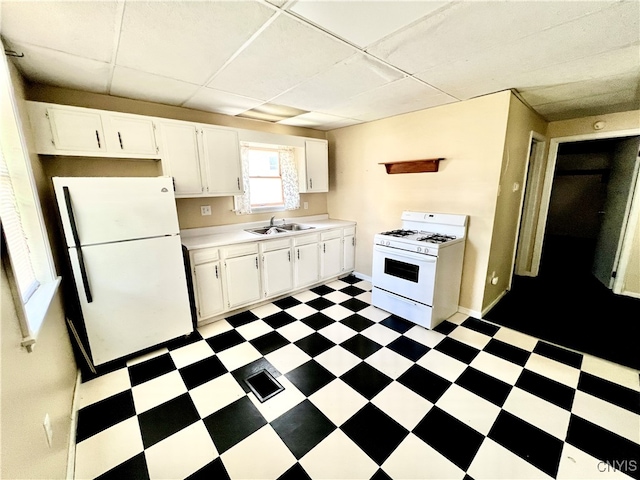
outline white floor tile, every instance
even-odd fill
[[[467,365],[437,350],[432,349],[425,354],[422,358],[418,360],[417,364],[438,375],[452,382],[454,382],[462,373],[467,367]]]
[[[638,392],[640,392],[640,387],[639,374],[637,370],[616,364],[612,362],[589,355],[584,355],[581,370]]]
[[[439,344],[446,336],[441,333],[425,328],[421,326],[414,326],[403,335],[425,345],[432,348]]]
[[[271,302],[257,307],[249,310],[260,319],[263,319],[269,316],[277,313],[283,310]]]
[[[81,384],[79,389],[78,404],[78,410],[92,404],[129,389],[131,385],[129,374],[127,368],[120,369],[100,376]]]
[[[551,379],[566,385],[572,388],[576,388],[579,380],[580,370],[538,354],[532,353],[525,365],[525,368]]]
[[[312,358],[295,345],[291,344],[283,347],[265,356],[266,359],[283,375],[303,364],[310,360]]]
[[[377,471],[377,464],[358,447],[340,430],[335,430],[306,455],[300,459],[300,463],[312,479],[333,479],[337,480],[354,479],[368,479]]]
[[[370,281],[366,280],[362,280],[352,285],[361,289],[371,291],[372,287],[372,285]]]
[[[160,356],[169,352],[169,350],[163,347],[159,349],[142,355],[131,359],[126,362],[126,366],[129,367],[139,364],[146,361]]]
[[[266,323],[262,320],[256,320],[250,323],[236,328],[237,331],[247,340],[252,340],[274,330]]]
[[[387,345],[400,336],[398,332],[379,324],[375,324],[360,332],[361,334],[383,346]]]
[[[361,362],[360,358],[348,351],[338,345],[336,345],[314,358],[319,363],[336,376],[339,377]]]
[[[328,283],[327,286],[335,290],[339,290],[346,287],[350,286],[350,284],[341,280],[335,280],[335,281]]]
[[[245,393],[233,376],[229,372],[195,388],[190,390],[189,394],[201,418],[204,418],[237,400],[243,397]]]
[[[182,368],[186,366],[197,362],[213,355],[213,351],[206,341],[198,341],[200,342],[193,343],[169,352],[177,368]]]
[[[143,383],[132,388],[132,394],[137,415],[141,413],[170,400],[188,391],[178,371],[175,370],[166,374]]]
[[[314,333],[314,330],[305,324],[301,322],[293,322],[280,328],[276,330],[287,339],[291,342],[294,342],[311,334]]]
[[[447,459],[434,449],[420,440],[414,435],[410,433],[382,465],[382,469],[393,479],[418,479],[459,480],[463,478],[466,473]]]
[[[513,346],[515,346],[530,352],[534,349],[538,341],[537,338],[527,335],[505,327],[501,327],[493,337],[498,340],[500,340]]]
[[[449,335],[449,337],[471,346],[479,350],[481,350],[485,347],[492,337],[483,334],[470,329],[463,326],[457,326]]]
[[[474,359],[470,365],[478,370],[501,380],[511,385],[515,384],[523,369],[523,367],[483,351],[481,351]]]
[[[262,356],[258,350],[253,347],[250,343],[246,342],[233,347],[216,354],[226,368],[230,371],[232,371],[253,361],[256,360]]]
[[[323,335],[330,340],[337,344],[341,343],[356,335],[358,333],[346,326],[337,322],[324,327],[317,332]]]
[[[365,362],[371,365],[391,378],[395,380],[413,365],[413,362],[391,350],[387,348],[382,348],[367,358],[366,358]]]
[[[198,327],[198,331],[203,338],[207,339],[225,332],[232,330],[234,328],[225,320],[223,319]]]
[[[93,479],[143,451],[142,439],[137,418],[134,416],[79,443],[76,447],[75,479]]]
[[[515,386],[511,391],[504,404],[503,409],[511,413],[546,432],[551,434],[563,441],[565,440],[567,430],[570,418],[570,412],[561,408]]]
[[[579,449],[565,442],[560,460],[558,471],[556,475],[556,480],[583,480],[587,479],[592,480],[631,480],[631,477],[607,464],[607,463],[595,458]]]
[[[488,434],[494,422],[501,410],[498,406],[453,383],[436,403],[437,406],[462,422],[478,431],[484,435]]]
[[[211,462],[217,457],[218,453],[206,427],[203,422],[198,421],[145,450],[145,455],[149,474],[151,479],[180,479],[185,478]]]
[[[294,295],[292,297],[304,303],[319,297],[321,295],[319,295],[315,293],[310,290],[306,290],[301,292]]]
[[[470,317],[466,314],[460,312],[456,312],[450,317],[446,319],[448,322],[453,323],[457,325],[459,325],[469,318]]]
[[[424,417],[433,406],[430,402],[398,382],[393,382],[370,401],[376,406],[408,430],[412,430]]]
[[[575,395],[571,413],[572,413],[628,439],[636,444],[640,443],[640,417],[636,414],[630,411],[586,393],[578,390]]]
[[[355,298],[362,301],[370,304],[371,303],[372,295],[370,291],[366,291],[354,297]]]
[[[277,394],[273,397],[264,402],[260,402],[254,394],[250,392],[249,397],[256,407],[267,421],[270,422],[274,420],[303,401],[307,398],[283,375],[275,379],[284,387],[284,390]]]
[[[323,314],[333,319],[334,320],[339,321],[353,314],[354,312],[340,305],[334,305],[322,310]]]
[[[340,379],[336,379],[309,397],[309,400],[329,418],[335,425],[340,426],[358,411],[367,403],[367,399],[354,390]]]
[[[337,304],[339,304],[343,302],[352,298],[351,296],[339,291],[335,291],[323,296],[325,298]]]
[[[222,460],[230,477],[234,479],[272,479],[277,478],[294,465],[297,460],[268,423],[244,440],[221,455]]]
[[[358,314],[375,322],[379,322],[387,318],[392,314],[376,307],[369,305],[363,309],[358,312]]]
[[[318,312],[317,310],[304,303],[299,304],[284,310],[289,314],[298,320],[305,318]]]
[[[534,480],[551,479],[551,477],[489,438],[485,438],[478,452],[474,458],[468,470],[469,475],[475,479],[490,479],[511,480],[515,479],[524,480]]]

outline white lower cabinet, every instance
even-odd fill
[[[258,244],[239,244],[241,245],[225,247],[221,249],[224,260],[224,284],[228,309],[232,309],[238,307],[258,301],[262,298],[258,252]]]
[[[221,261],[220,262],[218,249],[203,249],[191,253],[191,260],[193,276],[194,293],[197,308],[198,320],[211,317],[223,312],[225,309],[225,304],[223,295]]]
[[[355,227],[349,227],[344,229],[343,230],[343,256],[342,271],[345,272],[349,271],[353,271],[355,267]]]
[[[342,270],[342,258],[343,254],[342,237],[342,233],[341,229],[326,232],[321,234],[320,251],[320,273],[321,279],[324,279],[339,275]]]
[[[319,234],[314,234],[294,238],[294,284],[296,288],[303,287],[314,283],[319,280]]]
[[[264,242],[261,245],[263,268],[262,272],[264,293],[264,297],[267,298],[280,294],[285,293],[293,289],[293,274],[291,248],[291,244],[289,239]]]

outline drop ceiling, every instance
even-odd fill
[[[323,130],[329,130],[455,102],[510,89],[548,121],[640,109],[640,2],[636,0],[578,1],[352,1],[330,0],[157,1],[123,0],[83,1],[0,1],[0,34],[5,48],[20,56],[10,57],[24,77],[31,82],[148,101]]]

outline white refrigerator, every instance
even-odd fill
[[[86,337],[92,362],[95,367],[188,334],[194,330],[172,180],[167,177],[149,177],[135,178],[53,177],[53,184],[73,279],[71,283],[75,286],[79,309],[71,323],[81,321]]]

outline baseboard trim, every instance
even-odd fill
[[[79,369],[77,373],[71,409],[70,428],[68,451],[66,479],[69,480],[74,480],[75,476],[76,439],[78,406],[81,381],[81,372]]]
[[[477,318],[480,319],[482,318],[482,313],[478,311],[459,306],[458,308],[458,312],[462,313],[471,317]]]

